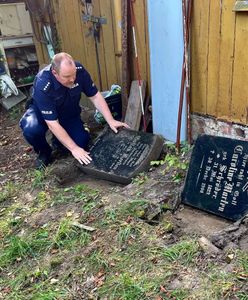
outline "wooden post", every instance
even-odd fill
[[[129,8],[129,1],[131,0],[125,1],[127,0],[122,0],[121,3],[122,25],[122,74],[121,78],[122,98],[122,118],[124,121],[128,102],[129,91],[130,87],[130,76],[129,55],[129,38],[130,33],[129,26],[130,15]]]

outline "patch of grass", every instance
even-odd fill
[[[129,275],[129,274],[125,272],[123,273],[114,275],[108,279],[106,283],[99,291],[101,296],[108,296],[108,299],[113,299],[130,300],[147,299],[145,295],[145,291],[143,287],[141,282],[136,278]]]
[[[85,231],[74,226],[73,225],[70,219],[65,218],[60,221],[57,230],[53,239],[54,240],[54,244],[56,248],[62,249],[66,248],[67,249],[71,249],[77,244],[84,246],[88,244],[90,240],[91,237],[89,233]]]
[[[232,294],[235,287],[235,284],[232,278],[231,274],[229,274],[221,270],[217,270],[216,265],[215,267],[211,272],[207,274],[203,274],[201,281],[201,286],[195,291],[194,295],[200,299],[210,299],[208,300],[217,299],[231,299]],[[211,289],[208,288],[211,287]]]
[[[186,143],[181,145],[181,152],[179,153],[177,152],[176,145],[174,144],[169,144],[167,145],[168,149],[168,152],[163,159],[154,161],[151,161],[151,166],[159,166],[166,165],[166,167],[163,173],[167,173],[169,170],[173,170],[172,179],[175,182],[179,182],[184,178],[185,174],[185,172],[188,168],[189,163],[186,159],[185,161],[185,154],[189,152],[191,148],[189,144]]]
[[[248,255],[247,251],[237,251],[236,253],[237,257],[237,261],[238,265],[241,269],[241,273],[242,272],[247,275],[248,278]]]
[[[73,189],[74,195],[80,199],[81,201],[90,200],[95,200],[97,199],[99,195],[99,191],[95,189],[93,189],[84,184],[79,184],[73,187]]]
[[[81,202],[85,203],[94,202],[98,199],[100,193],[99,191],[95,189],[91,189],[91,188],[84,184],[79,184],[73,187],[64,188],[63,190],[57,190],[53,198],[53,203],[55,204],[59,204],[71,202]]]
[[[62,299],[66,299],[67,295],[66,291],[62,292],[63,291],[54,291],[52,287],[51,286],[50,290],[45,291],[41,292],[39,292],[33,295],[30,299],[31,300],[49,300]]]
[[[96,250],[91,253],[89,257],[86,258],[86,262],[89,267],[91,271],[97,271],[101,269],[107,270],[108,268],[109,270],[109,265],[108,261],[104,256],[102,251]]]
[[[7,200],[11,200],[18,195],[19,187],[13,182],[7,182],[4,187],[0,190],[0,203],[1,203]]]
[[[138,232],[137,228],[135,228],[130,224],[125,224],[121,226],[118,233],[118,241],[120,246],[127,243],[131,237],[135,238]]]
[[[27,237],[13,236],[6,241],[4,246],[0,248],[0,267],[5,267],[9,264],[11,264],[17,261],[21,261],[26,258],[31,257],[35,257],[44,251],[50,248],[52,244],[49,239],[47,231],[41,229],[34,234]]]
[[[137,176],[133,178],[132,183],[137,185],[141,185],[145,183],[148,179],[148,176],[144,173],[143,172],[137,175]]]
[[[33,170],[29,172],[29,177],[31,178],[31,182],[32,188],[42,189],[44,188],[46,183],[46,179],[47,179],[51,171],[49,168],[44,168],[46,169],[37,170]]]
[[[137,200],[127,201],[120,206],[117,211],[118,215],[118,217],[124,217],[131,216],[135,217],[139,216],[139,212],[142,211],[144,211],[148,204],[146,200],[139,199]]]
[[[248,296],[247,292],[238,292],[237,295],[237,299],[242,300],[248,300]]]
[[[189,296],[189,290],[185,289],[182,289],[178,288],[180,289],[175,289],[169,293],[170,298],[168,299],[174,299],[179,300],[190,299]]]
[[[187,265],[193,262],[194,258],[199,255],[199,248],[198,243],[194,240],[184,240],[172,245],[168,247],[162,251],[163,256],[168,260],[172,262],[180,262],[180,264]]]
[[[15,201],[10,204],[11,203],[3,203],[1,204],[5,207],[1,209],[0,226],[0,238],[2,238],[8,236],[13,230],[18,228],[23,224],[24,218],[21,211],[20,202]],[[14,198],[16,197],[18,196],[14,196]],[[18,210],[18,215],[17,213]]]
[[[106,219],[114,222],[115,221],[117,220],[117,214],[116,209],[110,208],[112,209],[109,209],[105,210],[105,214],[104,219]]]

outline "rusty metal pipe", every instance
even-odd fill
[[[177,131],[176,146],[179,153],[180,149],[180,144],[181,126],[182,112],[184,96],[184,91],[185,89],[186,97],[187,122],[187,138],[189,143],[191,144],[191,134],[190,111],[190,88],[189,90],[190,84],[189,67],[188,60],[189,46],[189,42],[191,18],[192,4],[192,0],[188,0],[188,4],[186,4],[186,0],[182,0],[183,25],[184,50],[182,69],[181,80],[180,92],[179,103],[178,116]]]

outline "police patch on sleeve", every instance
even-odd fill
[[[42,110],[41,113],[45,115],[49,115],[53,114],[53,111],[46,110]]]

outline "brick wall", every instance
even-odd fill
[[[211,117],[194,114],[193,113],[191,117],[192,127],[192,136],[195,141],[198,135],[206,134],[210,135],[228,137],[248,141],[248,126],[225,122]]]

